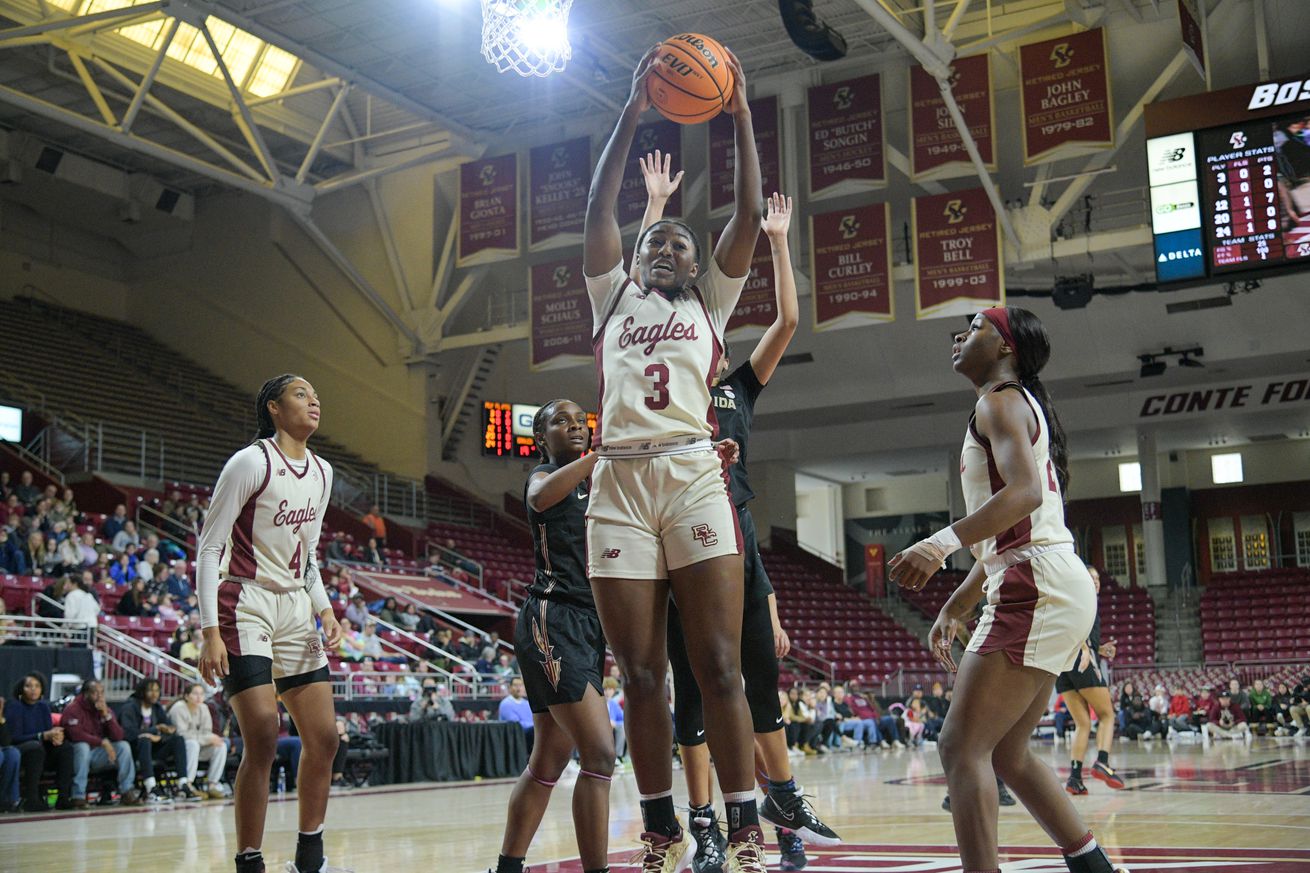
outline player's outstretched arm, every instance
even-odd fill
[[[762,228],[770,244],[776,283],[775,297],[777,316],[751,354],[751,365],[761,386],[768,383],[798,327],[799,311],[796,284],[789,251],[788,234],[792,212],[792,198],[775,193],[769,198]]]
[[[638,241],[646,229],[661,219],[668,201],[677,190],[685,172],[680,170],[674,175],[671,171],[672,154],[663,154],[658,148],[654,153],[638,158],[648,197],[638,233]],[[634,282],[639,282],[637,259],[635,252],[629,273]]]
[[[599,458],[598,453],[592,452],[554,471],[538,473],[530,479],[526,499],[528,504],[535,512],[542,512],[558,504],[583,482],[590,477]]]
[[[735,139],[735,157],[734,180],[735,210],[714,250],[715,261],[727,277],[745,277],[750,266],[763,215],[761,199],[762,179],[743,69],[738,59],[732,52],[724,49],[734,74],[734,90],[726,108],[733,116]]]
[[[623,168],[641,115],[650,105],[646,89],[646,80],[657,61],[656,49],[652,48],[643,57],[634,71],[631,93],[613,133],[606,145],[592,179],[584,225],[584,273],[588,276],[603,276],[622,260],[622,244],[616,209],[622,182]]]

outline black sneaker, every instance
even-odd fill
[[[941,808],[949,813],[951,810],[951,803],[949,795],[945,795],[941,804]]]
[[[145,800],[148,805],[157,806],[172,805],[174,801],[173,798],[162,785],[156,784],[146,796]]]
[[[778,841],[780,853],[780,862],[779,871],[798,871],[804,869],[808,863],[803,842],[797,834],[782,828],[776,828],[775,831]]]
[[[722,830],[716,813],[711,809],[708,816],[695,815],[690,819],[689,830],[695,839],[697,848],[691,864],[692,873],[725,873],[727,840]]]
[[[1065,785],[1065,790],[1072,795],[1079,796],[1088,794],[1088,790],[1083,782],[1080,778],[1070,775]]]
[[[998,783],[998,798],[1000,806],[1014,806],[1018,803],[1004,784]]]
[[[759,814],[762,819],[779,828],[792,831],[805,843],[821,846],[835,846],[841,844],[841,838],[818,818],[806,798],[798,789],[795,793],[769,792],[759,810]]]

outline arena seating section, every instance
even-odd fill
[[[1310,568],[1284,569],[1213,575],[1201,601],[1201,625],[1205,661],[1262,661],[1304,658],[1310,649]]]

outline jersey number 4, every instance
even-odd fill
[[[287,567],[294,572],[294,578],[299,579],[302,574],[302,554],[303,542],[298,542],[295,552]]]
[[[668,389],[670,376],[668,367],[664,364],[651,364],[644,371],[645,376],[654,379],[653,387],[655,394],[645,398],[646,405],[653,410],[662,410],[668,407],[670,402],[670,394]]]

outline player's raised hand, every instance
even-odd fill
[[[675,175],[671,173],[672,154],[663,154],[658,148],[653,154],[649,153],[638,160],[649,199],[665,202],[676,192],[684,175],[684,171],[680,170]]]
[[[644,113],[651,105],[646,85],[647,80],[654,68],[659,63],[658,54],[659,46],[657,45],[649,49],[638,63],[634,71],[628,103],[640,114]]]
[[[732,70],[734,78],[734,89],[725,104],[725,110],[735,116],[749,113],[746,82],[743,69],[739,60],[732,51],[725,46],[724,50],[727,57],[727,62]]]
[[[792,213],[792,198],[775,192],[767,199],[765,216],[762,220],[761,228],[765,234],[772,238],[785,238],[789,229]]]

